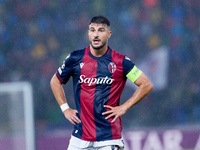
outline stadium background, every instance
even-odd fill
[[[111,22],[111,29],[113,33],[109,43],[110,47],[121,53],[125,54],[137,65],[145,68],[147,74],[155,85],[154,91],[140,103],[126,113],[123,117],[124,130],[131,130],[152,128],[189,127],[198,126],[200,122],[200,66],[199,68],[200,57],[200,0],[122,0],[124,1],[114,0],[82,0],[78,1],[68,0],[0,0],[0,82],[28,81],[33,85],[35,126],[36,132],[36,138],[43,133],[47,132],[52,134],[61,129],[72,129],[72,126],[63,116],[50,88],[50,79],[64,59],[71,51],[82,48],[89,45],[87,35],[88,23],[93,16],[101,14],[106,16]],[[71,80],[65,87],[67,97],[70,107],[74,108]],[[128,82],[120,102],[124,101],[132,95],[135,89]]]

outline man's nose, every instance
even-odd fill
[[[99,36],[98,31],[95,31],[94,33],[94,37],[98,37]]]

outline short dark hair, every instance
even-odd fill
[[[94,16],[91,20],[89,24],[90,26],[91,23],[104,24],[106,24],[109,28],[110,26],[110,21],[105,17],[101,15],[97,16]]]

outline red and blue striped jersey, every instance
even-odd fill
[[[74,126],[74,130],[72,135],[83,140],[90,141],[102,141],[106,140],[119,139],[121,138],[122,124],[121,118],[119,118],[113,123],[111,123],[112,119],[105,119],[106,116],[101,114],[107,110],[103,107],[105,104],[114,107],[120,105],[120,96],[124,88],[127,79],[126,75],[131,71],[134,65],[125,55],[122,55],[113,50],[108,47],[107,51],[104,55],[100,57],[96,57],[91,54],[89,46],[86,48],[72,52],[69,56],[67,56],[62,66],[58,68],[58,70],[56,74],[61,83],[65,85],[71,76],[73,77],[73,85],[74,95],[76,106],[77,111],[78,109],[78,116],[81,120],[81,123]]]

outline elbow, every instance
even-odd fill
[[[146,95],[150,93],[153,89],[153,85],[150,81],[146,84],[145,89],[146,89],[145,92],[146,90]]]
[[[57,86],[62,84],[58,79],[56,75],[57,74],[54,74],[50,81],[50,85],[52,89],[53,86]]]
[[[55,84],[56,80],[56,75],[54,74],[50,81],[50,87],[51,87]]]
[[[149,86],[149,91],[151,92],[153,89],[153,84],[151,82]]]
[[[52,87],[54,82],[53,80],[53,76],[50,81],[50,87]]]

